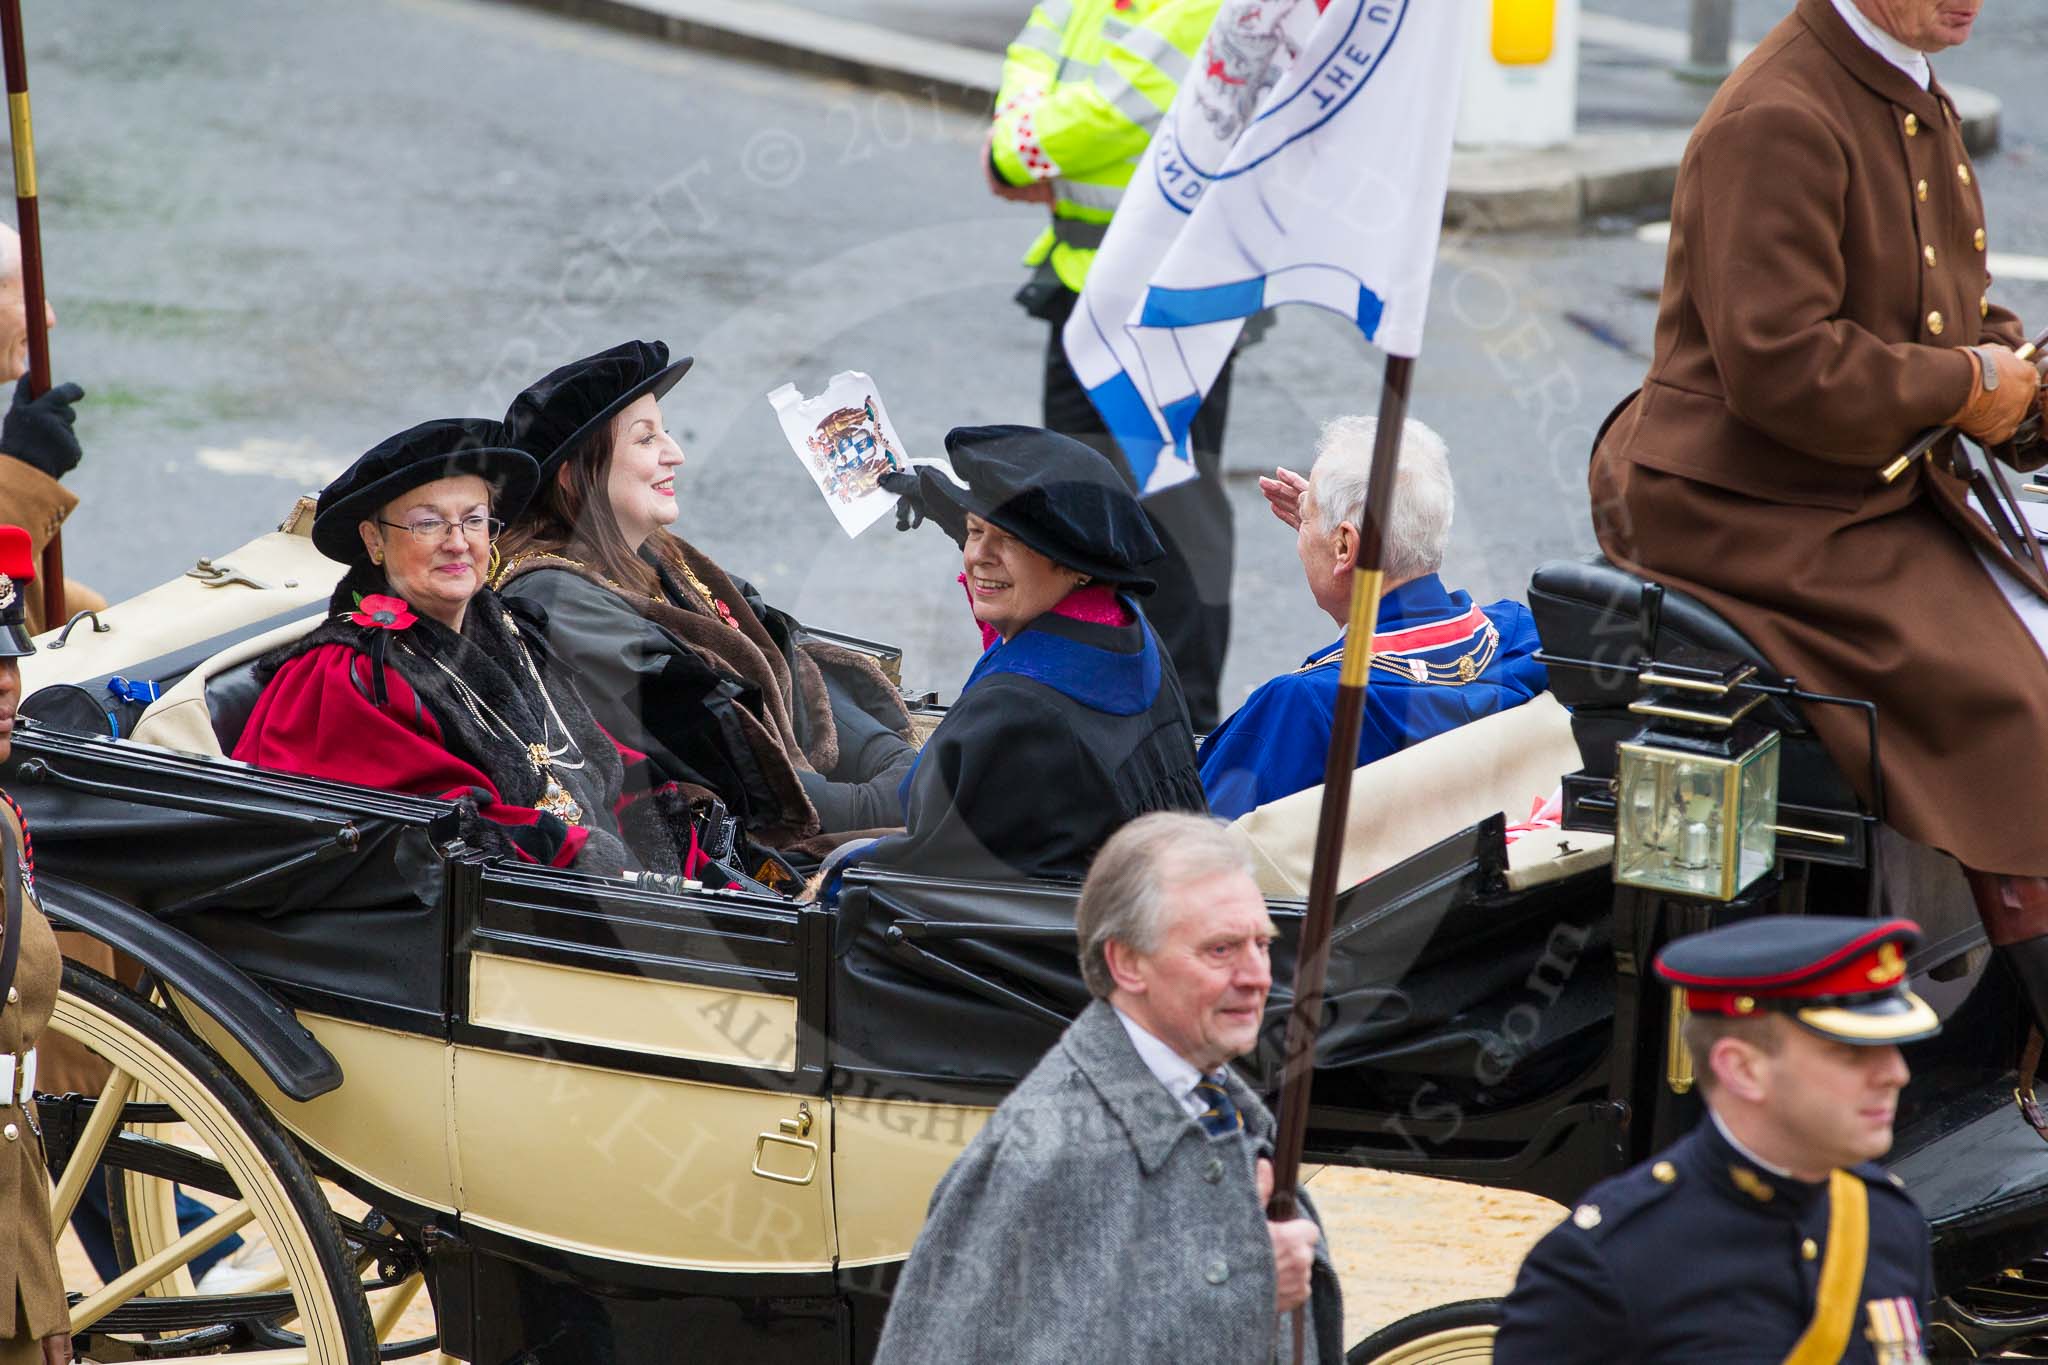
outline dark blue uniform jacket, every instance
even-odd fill
[[[1780,1365],[1813,1318],[1829,1223],[1829,1187],[1772,1175],[1744,1157],[1709,1120],[1654,1160],[1594,1187],[1579,1207],[1533,1249],[1520,1271],[1493,1354],[1498,1365]],[[1920,1365],[1923,1327],[1933,1292],[1928,1228],[1917,1206],[1880,1166],[1868,1164],[1853,1169],[1869,1190],[1869,1250],[1848,1350],[1840,1359],[1853,1365]]]

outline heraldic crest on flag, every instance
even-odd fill
[[[1223,367],[1247,317],[1282,303],[1308,303],[1351,317],[1365,337],[1391,353],[1412,356],[1419,350],[1444,203],[1469,0],[1225,0],[1195,62],[1130,183],[1062,339],[1070,362],[1148,494],[1194,477],[1187,435],[1200,402]]]

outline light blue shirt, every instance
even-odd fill
[[[1195,1088],[1204,1078],[1199,1070],[1164,1042],[1112,1005],[1140,1058],[1165,1089],[1178,1100],[1191,1117],[1198,1117],[1209,1109],[1209,1102],[1197,1094]]]

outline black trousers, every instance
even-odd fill
[[[1199,477],[1146,498],[1143,504],[1168,555],[1158,574],[1158,592],[1144,603],[1146,614],[1174,662],[1196,731],[1203,734],[1217,726],[1220,679],[1228,646],[1234,554],[1234,521],[1220,467],[1234,357],[1222,370],[1191,425],[1190,442]],[[1043,425],[1097,448],[1136,486],[1136,479],[1066,358],[1060,336],[1078,296],[1061,288],[1046,301],[1043,314],[1051,325],[1044,367]]]

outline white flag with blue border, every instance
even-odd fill
[[[1224,0],[1196,61],[1133,176],[1062,338],[1067,356],[1147,494],[1194,477],[1187,432],[1249,316],[1282,303],[1310,303],[1352,318],[1366,338],[1390,353],[1413,356],[1419,350],[1444,207],[1470,0]]]

